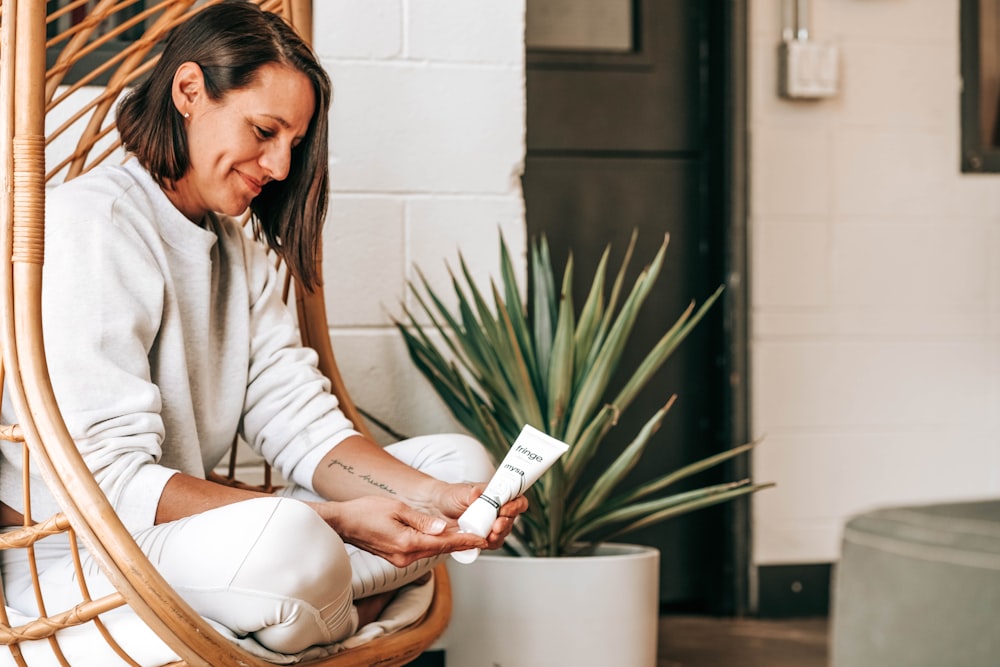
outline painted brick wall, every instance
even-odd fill
[[[754,557],[758,564],[800,563],[837,560],[842,524],[850,514],[881,505],[967,498],[1000,494],[1000,426],[997,421],[1000,345],[1000,175],[962,175],[959,170],[960,123],[959,0],[812,0],[812,35],[841,47],[842,90],[834,100],[789,103],[776,97],[776,49],[781,33],[780,2],[750,2],[751,265],[753,433],[767,436],[754,458],[755,477],[778,481],[779,487],[756,496],[754,508]]]
[[[442,289],[447,288],[445,262],[455,267],[459,249],[482,282],[497,272],[499,230],[515,250],[523,252],[525,229],[520,181],[524,152],[524,0],[323,0],[314,4],[314,44],[335,85],[331,122],[331,171],[333,195],[325,240],[324,273],[334,348],[343,374],[358,404],[398,430],[411,435],[455,429],[448,413],[413,366],[391,321],[406,293],[405,284],[416,265]]]

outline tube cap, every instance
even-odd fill
[[[475,548],[474,549],[452,552],[451,557],[458,562],[464,564],[469,564],[475,561],[480,554],[481,549]]]

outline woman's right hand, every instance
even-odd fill
[[[382,496],[367,496],[347,501],[312,503],[313,507],[341,537],[346,542],[384,558],[396,567],[404,567],[420,559],[447,553],[475,548],[484,549],[488,547],[487,540],[473,534],[457,532],[457,525],[439,516],[433,516],[412,508],[400,501]]]

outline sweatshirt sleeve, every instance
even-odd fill
[[[247,271],[251,295],[250,312],[250,364],[243,423],[243,436],[253,449],[279,470],[284,477],[307,489],[313,490],[313,474],[322,457],[342,440],[359,433],[339,408],[338,400],[330,391],[330,382],[318,369],[318,357],[314,350],[302,345],[295,316],[282,299],[280,281],[269,259],[257,242],[246,239]]]
[[[158,465],[164,435],[160,392],[151,380],[148,353],[156,338],[163,306],[163,278],[140,239],[127,228],[90,211],[102,208],[71,188],[48,198],[48,208],[42,308],[47,361],[55,395],[68,428],[90,470],[127,527],[133,531],[153,524],[161,491],[174,471]]]

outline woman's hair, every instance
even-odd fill
[[[203,72],[207,94],[213,101],[220,101],[228,92],[252,85],[260,67],[271,63],[290,67],[307,75],[315,91],[315,110],[306,135],[292,152],[289,173],[285,180],[268,182],[251,204],[253,232],[284,259],[294,277],[309,290],[322,283],[319,269],[320,239],[327,208],[328,190],[328,114],[331,97],[331,82],[310,48],[281,17],[244,0],[229,0],[203,9],[173,30],[152,73],[118,105],[116,123],[124,145],[164,188],[184,176],[191,164],[184,120],[173,104],[171,89],[176,69],[185,62],[196,62]]]

